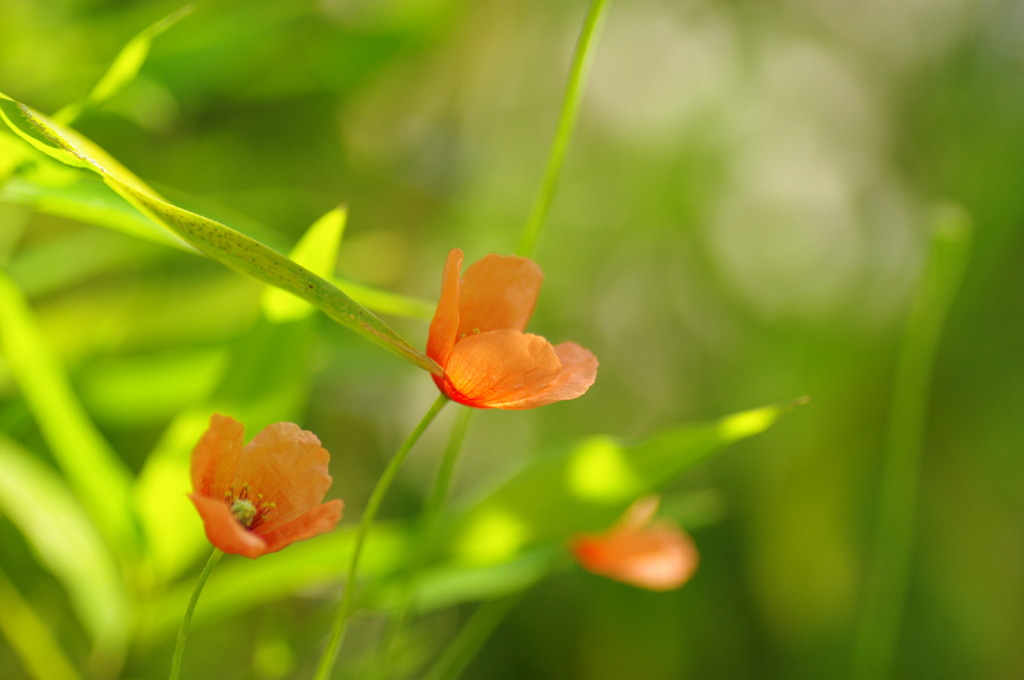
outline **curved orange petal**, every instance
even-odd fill
[[[560,373],[561,365],[552,346],[543,337],[505,328],[470,336],[456,343],[446,366],[442,390],[452,399],[461,403],[482,408],[499,407],[502,403],[518,401],[543,390]]]
[[[699,559],[695,545],[689,535],[668,523],[634,530],[614,530],[606,534],[580,537],[573,545],[573,552],[580,564],[593,573],[624,582],[637,587],[658,591],[675,589],[683,585],[695,572]]]
[[[193,490],[197,495],[219,498],[230,488],[242,449],[244,428],[242,424],[230,417],[217,414],[212,414],[208,428],[194,448],[191,459],[191,475]]]
[[[456,248],[449,252],[443,272],[441,290],[438,305],[429,328],[426,352],[428,356],[443,367],[446,363],[456,341],[459,322],[459,310],[460,288],[459,274],[463,260],[463,252]]]
[[[595,381],[599,361],[589,350],[571,342],[564,342],[553,348],[561,364],[560,372],[543,390],[521,399],[493,405],[498,408],[511,409],[529,409],[560,401],[574,399],[584,394]]]
[[[463,275],[459,305],[460,318],[457,338],[498,329],[524,330],[533,312],[543,279],[543,275],[538,265],[527,258],[490,254],[470,266]]]
[[[189,495],[201,517],[206,535],[211,544],[226,553],[242,555],[253,559],[267,552],[267,544],[262,538],[246,529],[236,521],[229,508],[223,500],[210,498],[194,494]]]
[[[333,500],[326,503],[319,505],[289,522],[269,532],[263,534],[263,538],[267,544],[266,552],[276,552],[294,542],[312,537],[332,530],[341,519],[343,504],[341,500]]]
[[[276,423],[266,427],[245,446],[235,474],[236,492],[243,484],[248,483],[251,495],[262,494],[266,501],[275,503],[275,507],[267,513],[258,533],[265,534],[303,514],[320,503],[331,484],[331,477],[328,471],[329,455],[316,436],[292,423]]]

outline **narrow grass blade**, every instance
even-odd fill
[[[0,508],[24,536],[39,562],[55,575],[67,591],[75,612],[103,655],[119,657],[127,640],[130,609],[119,568],[87,515],[58,476],[28,452],[6,438],[0,437]],[[7,615],[6,609],[1,609],[0,620]]]
[[[131,475],[125,464],[111,448],[88,417],[73,391],[61,366],[48,350],[46,341],[38,327],[33,313],[20,291],[4,270],[0,267],[0,349],[6,357],[11,371],[56,459],[72,487],[111,544],[123,556],[138,554],[138,537],[129,497]]]

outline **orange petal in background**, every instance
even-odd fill
[[[690,536],[670,522],[650,523],[659,502],[656,496],[642,498],[633,504],[616,526],[604,533],[582,535],[573,540],[571,547],[573,554],[581,565],[591,572],[638,587],[656,591],[672,590],[679,587],[689,580],[697,568],[699,557],[695,544]]]

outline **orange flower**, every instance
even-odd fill
[[[620,522],[609,531],[599,534],[586,534],[575,538],[571,549],[581,565],[591,572],[638,587],[658,591],[671,590],[682,586],[695,572],[699,559],[695,545],[687,534],[671,523],[650,523],[658,506],[658,497],[652,496],[641,499],[632,505]]]
[[[543,277],[539,267],[529,259],[515,256],[488,255],[468,268],[460,280],[463,252],[454,248],[447,257],[439,303],[430,326],[426,353],[444,369],[444,376],[432,376],[439,389],[453,401],[479,408],[527,409],[581,396],[595,380],[598,362],[590,351],[570,341],[554,346],[542,337],[523,332],[534,308]]]
[[[213,545],[226,553],[239,554],[252,558],[280,550],[293,542],[332,530],[341,518],[342,500],[320,503],[331,483],[328,467],[329,455],[315,435],[291,423],[278,423],[268,426],[243,447],[243,425],[230,417],[214,414],[206,431],[193,451],[191,465],[193,492],[190,496],[203,521],[206,535]]]

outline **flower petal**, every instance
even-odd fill
[[[442,389],[451,399],[467,405],[483,408],[497,407],[501,408],[500,404],[520,401],[543,390],[559,375],[561,365],[552,346],[542,337],[514,330],[504,329],[473,335],[457,342],[446,366]]]
[[[574,555],[583,567],[594,573],[638,587],[658,591],[675,589],[683,585],[695,571],[699,560],[696,548],[691,538],[683,531],[669,524],[659,524],[640,529],[614,530],[605,534],[589,535],[578,538],[572,547]]]
[[[276,552],[294,542],[312,537],[332,530],[341,519],[343,504],[341,500],[333,500],[318,506],[287,523],[278,527],[272,531],[266,533],[263,537],[267,544],[267,552]]]
[[[527,258],[490,254],[470,266],[463,276],[459,304],[460,319],[457,338],[499,329],[524,330],[533,312],[543,279],[543,275],[538,265]]]
[[[216,499],[193,494],[189,495],[201,517],[208,540],[217,548],[226,553],[242,555],[253,559],[267,552],[267,545],[263,539],[246,529],[236,521],[226,503],[221,499]]]
[[[292,423],[276,423],[266,427],[245,446],[235,475],[236,491],[245,483],[249,484],[250,494],[262,494],[266,502],[273,502],[276,506],[268,512],[256,532],[264,535],[300,516],[320,503],[331,484],[331,477],[328,471],[329,455],[316,436]]]
[[[212,414],[208,428],[194,448],[191,459],[191,477],[194,494],[218,499],[230,488],[242,449],[244,428],[242,424],[230,417],[217,414]]]
[[[463,258],[462,250],[456,248],[449,252],[442,277],[441,291],[437,308],[429,328],[426,354],[443,367],[446,363],[456,341],[459,319],[460,282],[459,276]]]
[[[542,390],[519,400],[494,404],[494,407],[508,409],[529,409],[560,401],[576,398],[584,394],[595,381],[598,364],[596,357],[588,350],[572,342],[564,342],[553,348],[561,364],[561,369],[557,376]]]

